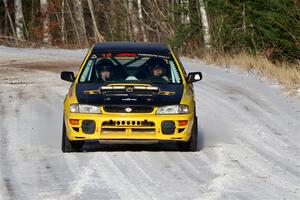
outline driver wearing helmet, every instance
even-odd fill
[[[101,70],[100,73],[100,79],[103,81],[110,81],[112,77],[112,71],[111,66],[103,66],[99,69]]]
[[[166,64],[164,60],[160,58],[159,60],[157,57],[155,61],[151,63],[150,68],[150,72],[152,76],[152,79],[157,79],[161,78],[168,82],[169,82],[169,80],[167,76],[166,69]]]
[[[97,64],[95,68],[97,79],[101,81],[110,81],[112,80],[113,72],[113,65],[112,61],[105,59],[106,60],[102,60],[98,63]]]
[[[153,67],[152,68],[152,73],[154,77],[160,77],[166,80],[167,81],[169,81],[167,76],[164,75],[166,74],[164,68],[162,66],[158,65],[157,65]]]

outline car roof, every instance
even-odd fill
[[[104,42],[102,43],[96,43],[93,48],[92,53],[107,51],[132,51],[148,53],[165,54],[169,54],[170,52],[170,50],[166,44],[162,43],[156,43],[136,42]]]

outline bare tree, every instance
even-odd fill
[[[245,35],[246,33],[246,10],[244,2],[243,4],[243,8],[242,12],[243,20],[243,25],[242,28]]]
[[[132,29],[131,27],[132,33],[133,38],[134,40],[138,40],[139,33],[138,22],[138,18],[136,13],[133,7],[133,0],[128,0],[128,7],[130,22]]]
[[[61,5],[61,39],[63,44],[65,44],[66,40],[67,39],[65,35],[66,35],[65,32],[65,19],[64,15],[65,7],[65,0],[62,0]]]
[[[87,40],[85,24],[84,17],[83,13],[82,0],[77,0],[75,1],[74,2],[74,11],[75,21],[77,25],[78,31],[79,36],[81,41],[83,40],[86,46],[88,42]]]
[[[111,8],[109,12],[109,14],[105,14],[106,18],[107,22],[108,20],[109,31],[110,29],[111,40],[114,40],[114,34],[116,33],[116,29],[118,29],[117,25],[117,21],[116,8],[115,10],[116,4],[117,2],[114,0],[110,0],[110,4],[109,5]]]
[[[171,0],[171,14],[173,22],[175,19],[174,15],[175,11],[174,4],[174,0]]]
[[[204,2],[203,0],[199,0],[199,2],[201,18],[203,32],[203,36],[204,42],[205,47],[209,49],[211,47],[210,42],[210,33],[209,24],[207,18],[207,14],[205,8]]]
[[[12,19],[8,9],[7,0],[3,0],[5,6],[5,10],[6,14],[8,17],[11,28],[14,36],[15,40],[17,39],[16,33]]]
[[[68,0],[66,0],[66,5],[68,9],[72,24],[73,24],[75,31],[77,39],[79,45],[81,45],[80,37],[78,32],[76,24],[73,16],[72,13]]]
[[[22,8],[22,4],[21,0],[16,0],[14,1],[15,17],[16,34],[16,35],[18,39],[19,40],[23,40],[25,39],[24,32],[24,18]]]
[[[190,23],[189,8],[189,0],[180,0],[181,12],[181,23],[184,24],[188,24]]]
[[[142,31],[143,37],[143,41],[146,42],[147,42],[147,38],[144,25],[143,21],[143,17],[142,10],[141,0],[138,0],[138,10],[140,25],[140,30]]]
[[[101,42],[105,41],[104,40],[104,39],[103,35],[100,34],[96,21],[94,14],[92,2],[92,0],[87,0],[88,4],[92,19],[94,32],[95,37],[96,41]]]
[[[126,27],[125,25],[127,34],[127,37],[128,35],[130,42],[133,38],[132,39],[133,35],[132,37],[131,25],[130,14],[129,7],[127,1],[128,0],[123,0],[124,6],[126,10],[126,17],[127,15],[126,23]]]
[[[50,42],[50,26],[49,28],[50,22],[48,10],[48,0],[40,0],[41,11],[43,18],[43,26],[42,24],[43,30],[43,42],[49,44]]]

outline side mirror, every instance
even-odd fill
[[[73,82],[74,82],[75,78],[74,73],[72,72],[67,71],[63,71],[62,73],[61,71],[61,79],[66,81]]]
[[[190,73],[189,73],[187,78],[187,82],[190,83],[196,82],[202,80],[202,73],[200,72],[192,72]]]

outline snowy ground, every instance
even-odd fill
[[[85,146],[87,153],[62,154],[60,148],[61,143],[62,103],[69,86],[67,82],[61,81],[59,72],[65,69],[77,70],[87,50],[19,49],[0,47],[0,199],[139,199],[244,199],[261,199],[265,200],[284,199],[300,199],[300,102],[292,97],[286,97],[278,85],[259,80],[254,76],[233,68],[229,69],[206,65],[196,60],[182,59],[187,71],[203,71],[203,81],[195,84],[199,128],[205,139],[205,147],[199,152],[179,152],[174,144],[152,145],[106,145],[90,144]]]

